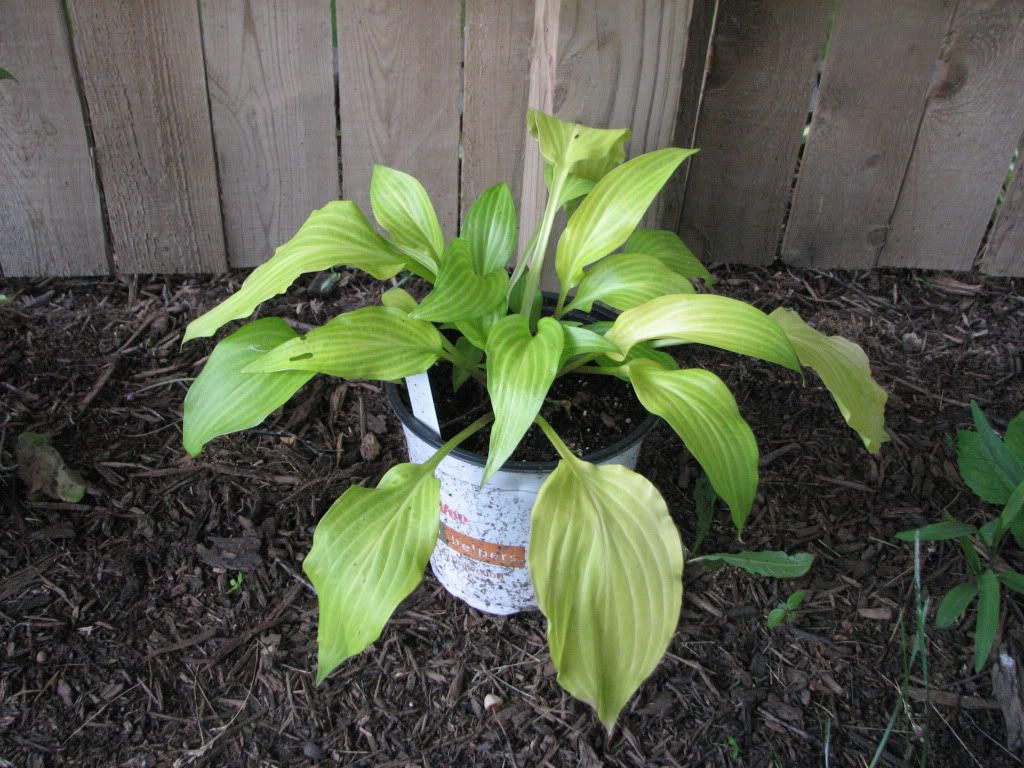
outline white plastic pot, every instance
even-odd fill
[[[527,567],[527,547],[529,539],[531,510],[540,487],[556,466],[557,462],[509,462],[494,474],[486,486],[480,488],[486,457],[457,448],[440,463],[436,472],[441,486],[440,522],[439,537],[431,558],[432,571],[449,592],[475,608],[489,613],[505,615],[537,607]],[[411,462],[421,463],[429,459],[443,443],[433,430],[415,417],[403,400],[397,385],[387,384],[387,396],[403,426]],[[583,457],[594,463],[621,464],[634,469],[643,440],[658,419],[649,415],[629,435],[608,448]]]

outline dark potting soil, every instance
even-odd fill
[[[586,455],[605,448],[625,438],[644,421],[647,415],[627,382],[609,376],[581,374],[571,374],[556,379],[544,402],[540,413],[552,426],[568,447],[578,455]],[[484,385],[474,379],[467,380],[456,392],[452,386],[452,365],[446,362],[433,366],[429,373],[443,439],[448,439],[490,410],[490,401]],[[511,461],[557,461],[557,454],[548,439],[535,424],[529,430],[511,457]],[[466,440],[460,448],[486,456],[489,442],[490,429],[490,424]],[[403,399],[408,406],[408,395],[403,389]]]

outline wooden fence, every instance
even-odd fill
[[[788,263],[823,268],[906,266],[1024,275],[1024,171],[1016,161],[1024,132],[1024,0],[337,0],[335,36],[327,0],[0,0],[0,65],[18,79],[0,81],[0,268],[5,276],[162,272],[208,272],[260,264],[315,208],[340,195],[366,204],[371,164],[381,161],[422,179],[450,236],[467,204],[488,185],[504,179],[513,183],[526,226],[538,218],[543,169],[524,131],[527,104],[593,125],[632,127],[631,154],[671,144],[703,148],[660,198],[657,215],[709,262]]]

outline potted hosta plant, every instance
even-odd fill
[[[541,413],[551,388],[566,377],[597,377],[624,383],[649,413],[668,422],[703,468],[740,532],[751,510],[758,481],[758,445],[727,386],[711,371],[681,367],[662,347],[697,342],[769,361],[798,372],[805,365],[820,375],[846,419],[873,453],[887,437],[883,427],[884,393],[872,379],[863,350],[843,338],[823,336],[785,308],[767,314],[745,302],[696,290],[690,279],[711,277],[673,233],[636,229],[655,196],[693,149],[666,148],[624,161],[629,131],[593,129],[530,110],[527,123],[547,164],[548,200],[542,219],[510,274],[517,241],[517,217],[507,184],[490,188],[468,210],[459,236],[446,243],[424,187],[409,175],[377,165],[370,189],[374,218],[389,236],[381,236],[352,202],[334,201],[319,210],[227,300],[189,324],[184,341],[212,335],[228,322],[249,316],[261,302],[286,290],[299,275],[338,266],[357,267],[382,280],[408,270],[430,286],[420,302],[400,287],[384,292],[381,304],[347,312],[301,336],[279,317],[250,321],[219,342],[185,399],[184,447],[195,456],[211,438],[257,425],[316,374],[391,382],[412,379],[440,363],[451,368],[452,388],[472,380],[485,399],[474,406],[481,415],[452,435],[438,435],[421,392],[411,392],[408,405],[391,390],[406,429],[413,461],[392,467],[374,488],[350,486],[320,520],[304,569],[319,595],[318,681],[373,642],[400,601],[419,584],[432,551],[463,550],[487,580],[508,573],[509,602],[482,607],[500,611],[536,601],[547,620],[548,639],[559,682],[571,694],[593,705],[607,727],[663,656],[677,624],[682,596],[683,547],[662,495],[647,479],[616,460],[629,464],[648,424],[640,418],[633,433],[589,458],[576,455]],[[558,461],[541,467],[509,462],[525,435],[541,431]],[[538,288],[556,215],[564,208],[569,216],[552,255],[560,289],[546,300]],[[495,486],[520,500],[519,523],[509,523],[510,506],[486,494]],[[461,517],[499,515],[475,536],[457,528]],[[459,447],[482,430],[489,430],[485,454],[475,457]],[[442,491],[442,483],[461,473],[459,489]],[[622,312],[602,316],[596,303]],[[466,482],[480,497],[467,501]]]

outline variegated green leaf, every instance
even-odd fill
[[[429,465],[400,464],[387,471],[375,490],[353,485],[332,505],[315,530],[312,549],[303,562],[303,569],[316,590],[319,609],[317,681],[321,681],[346,659],[359,653],[376,640],[396,607],[419,584],[436,541],[439,524],[440,485]]]
[[[282,344],[246,367],[245,372],[265,372],[290,370],[313,371],[351,379],[374,379],[394,381],[427,370],[442,354],[442,336],[431,323],[410,318],[401,310],[380,306],[371,306],[341,315],[304,336]]]
[[[729,389],[717,375],[702,369],[666,370],[653,361],[640,359],[628,364],[628,373],[639,400],[648,411],[665,419],[701,465],[716,492],[729,506],[737,533],[741,534],[755,498],[758,481],[759,452],[753,432],[743,418]]]
[[[564,207],[579,200],[592,190],[596,182],[590,179],[581,177],[571,173],[567,176],[557,203],[557,207]],[[550,162],[545,164],[545,182],[550,194],[553,179],[554,167]]]
[[[658,192],[679,165],[697,150],[667,148],[639,156],[609,171],[585,198],[570,218],[558,243],[556,254],[556,270],[564,292],[576,285],[582,277],[584,267],[607,255],[623,244],[635,228]]]
[[[483,316],[495,312],[505,302],[508,285],[508,275],[502,266],[479,276],[474,270],[468,242],[456,237],[446,251],[433,289],[423,300],[417,308],[408,314],[412,318],[437,322],[453,322],[464,319]]]
[[[244,373],[243,369],[272,350],[297,337],[296,332],[281,318],[265,318],[243,326],[217,344],[200,374],[190,387],[184,402],[183,443],[189,454],[197,456],[207,442],[216,437],[256,426],[282,405],[315,374],[310,371],[284,371],[269,373]]]
[[[211,336],[223,325],[233,320],[248,317],[261,302],[287,290],[299,275],[344,265],[359,268],[379,279],[391,278],[406,266],[405,257],[375,231],[354,203],[347,201],[333,201],[311,214],[293,238],[277,249],[273,257],[255,270],[243,283],[240,289],[220,304],[190,323],[185,332],[183,343],[195,338]]]
[[[572,300],[565,308],[566,312],[576,309],[589,313],[594,302],[599,301],[618,310],[626,310],[640,305],[654,298],[668,294],[693,293],[694,289],[689,279],[671,270],[655,257],[636,253],[616,253],[602,259],[585,273]]]
[[[470,207],[466,214],[460,237],[468,243],[475,273],[482,275],[497,269],[504,269],[514,256],[518,235],[516,210],[509,185],[503,182],[487,189]]]
[[[598,129],[562,120],[530,108],[527,113],[527,126],[531,135],[537,140],[541,153],[547,161],[569,172],[573,172],[576,165],[581,162],[594,161],[602,166],[604,162],[617,163],[625,158],[624,145],[631,135],[629,129]],[[587,167],[581,169],[593,180],[600,167]]]
[[[625,311],[616,319],[606,337],[619,345],[621,355],[627,353],[636,343],[653,339],[706,344],[771,362],[796,370],[800,369],[797,355],[790,341],[776,322],[758,309],[742,301],[712,294],[676,294],[656,298],[638,307]]]
[[[872,378],[868,358],[858,345],[840,336],[826,336],[806,324],[796,312],[779,307],[770,315],[784,331],[796,350],[800,362],[816,372],[834,399],[847,423],[859,434],[867,449],[875,454],[884,442],[890,439],[884,428],[884,410],[888,395]]]
[[[434,209],[426,191],[420,182],[409,174],[381,165],[374,165],[371,178],[370,189],[371,208],[378,223],[390,233],[392,239],[399,249],[431,273],[436,275],[444,247],[444,237]]]
[[[675,232],[664,230],[637,229],[624,244],[623,251],[633,253],[644,253],[655,257],[672,270],[686,277],[702,279],[708,286],[714,286],[714,278]]]
[[[602,722],[610,731],[625,704],[656,666],[668,647],[678,621],[682,595],[683,554],[678,532],[657,489],[642,476],[619,465],[594,465],[567,454],[542,486],[533,509],[527,559],[539,606],[548,621],[547,637],[559,684],[575,697],[595,707]]]
[[[418,306],[416,299],[404,289],[399,287],[395,287],[381,293],[381,305],[400,310],[407,314],[415,310]]]
[[[560,364],[563,364],[571,358],[579,355],[600,353],[615,352],[618,348],[611,342],[605,339],[602,335],[586,328],[562,321],[562,325],[565,333],[565,337]]]
[[[507,315],[499,320],[489,332],[486,348],[488,362],[487,385],[495,420],[491,430],[488,457],[483,479],[484,485],[490,477],[511,455],[537,415],[558,370],[564,341],[564,333],[561,325],[554,319],[545,316],[538,321],[536,337],[530,333],[528,318],[521,315]]]
[[[483,316],[458,320],[453,323],[456,328],[470,343],[482,350],[486,348],[488,337],[491,329],[498,320],[505,315],[502,311],[497,310]]]
[[[641,358],[653,360],[660,364],[662,368],[671,369],[679,369],[678,362],[669,354],[655,349],[650,343],[641,342],[633,345],[623,360],[614,360],[607,354],[603,355],[596,360],[597,364],[603,367],[612,367],[625,365],[635,359]],[[613,323],[609,321],[601,321],[585,326],[587,329],[605,336]],[[621,357],[617,347],[616,351],[608,353]]]

